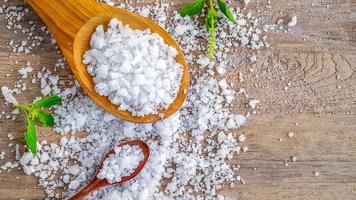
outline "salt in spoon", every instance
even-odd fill
[[[129,141],[119,144],[118,147],[121,147],[125,145],[134,146],[139,146],[143,152],[144,158],[142,161],[140,161],[138,165],[132,173],[132,174],[128,176],[122,177],[120,182],[110,184],[106,179],[101,179],[97,178],[97,175],[100,170],[103,166],[103,162],[110,156],[108,155],[115,154],[114,149],[111,149],[106,155],[102,161],[93,179],[86,187],[82,189],[68,200],[83,200],[89,195],[95,191],[99,190],[101,188],[111,185],[119,185],[132,179],[138,175],[145,165],[149,159],[150,151],[148,144],[146,142],[139,140],[131,140],[133,141]]]
[[[64,56],[69,67],[84,90],[93,100],[93,101],[112,114],[117,117],[124,120],[137,123],[150,123],[155,122],[172,115],[181,107],[186,97],[189,85],[189,76],[188,67],[182,51],[180,47],[174,39],[161,27],[149,19],[128,11],[91,0],[27,0],[27,2],[38,14],[54,36]],[[157,114],[151,114],[143,116],[134,116],[131,112],[118,110],[118,106],[112,103],[107,97],[101,96],[94,89],[95,85],[93,79],[87,71],[87,66],[82,63],[84,53],[90,49],[90,39],[97,26],[102,25],[107,26],[112,18],[116,18],[124,24],[129,26],[133,29],[138,29],[142,30],[149,29],[154,33],[158,34],[164,39],[165,43],[175,48],[178,53],[174,60],[182,65],[183,71],[180,87],[176,98],[172,104],[166,109],[159,110]]]

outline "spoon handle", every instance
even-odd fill
[[[70,200],[83,200],[89,195],[95,191],[96,191],[101,188],[109,185],[107,181],[105,180],[101,180],[97,178],[95,178],[92,182],[69,199]]]
[[[73,44],[76,35],[79,31],[83,24],[89,19],[95,15],[99,13],[105,12],[105,8],[102,6],[98,6],[98,3],[93,0],[31,0],[27,0],[27,2],[34,10],[40,17],[47,26],[55,38],[61,49],[63,54],[72,54]]]
[[[91,0],[37,0],[27,0],[27,2],[41,18],[45,24],[46,24],[53,34],[62,35],[58,38],[69,38],[73,40],[76,34],[88,18],[91,17],[91,12],[87,13],[87,11],[83,9],[86,6],[91,6],[94,2]]]

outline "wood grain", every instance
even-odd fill
[[[247,125],[235,132],[236,136],[242,133],[247,135],[246,144],[250,150],[237,156],[232,162],[241,165],[240,174],[247,184],[235,184],[234,189],[224,186],[221,192],[236,199],[249,200],[352,200],[356,198],[356,79],[355,74],[356,66],[356,2],[352,0],[312,0],[308,1],[278,0],[271,0],[271,9],[264,9],[268,1],[251,1],[248,7],[254,13],[258,5],[262,15],[268,15],[270,22],[274,22],[279,18],[286,18],[294,15],[298,15],[298,24],[287,33],[269,33],[268,36],[273,48],[262,50],[259,54],[257,62],[251,65],[242,65],[233,72],[226,75],[229,81],[237,80],[239,72],[243,73],[246,80],[242,83],[235,81],[236,88],[245,87],[251,98],[255,97],[261,100],[257,115],[250,120]],[[13,35],[11,31],[4,28],[5,24],[3,17],[0,17],[0,65],[0,83],[7,85],[19,78],[16,72],[27,60],[34,64],[35,73],[45,66],[51,66],[55,63],[56,51],[48,41],[43,44],[43,50],[35,51],[33,55],[27,56],[16,54],[9,58],[5,43],[12,38],[21,40],[21,35]],[[42,188],[37,188],[35,178],[26,176],[20,171],[14,170],[9,173],[0,172],[0,199],[8,200],[24,198],[29,199],[43,199]],[[19,118],[14,122],[0,119],[0,148],[8,155],[2,163],[9,161],[14,155],[8,145],[7,131],[13,133],[16,141],[22,141],[22,133],[25,128],[23,119]],[[20,97],[20,101],[28,101],[39,94],[39,88],[33,87],[32,91]],[[48,130],[41,135],[41,139],[56,140],[57,136]],[[242,49],[238,56],[249,58],[250,52]],[[15,0],[11,4],[23,5],[23,1]],[[287,132],[295,132],[295,137],[291,138],[287,136]],[[61,77],[66,77],[69,72],[59,71]],[[290,157],[296,155],[298,159],[296,162],[292,162]],[[9,110],[6,106],[0,104],[0,110]],[[38,23],[39,19],[34,15],[30,18]],[[314,171],[320,172],[320,176],[314,177]],[[181,5],[188,1],[174,1]],[[14,60],[21,60],[19,65],[14,64]],[[287,90],[282,89],[289,83],[291,83]],[[11,77],[3,77],[7,73],[11,73]],[[245,109],[242,105],[236,110]],[[251,67],[255,72],[250,72]]]

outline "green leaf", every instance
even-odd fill
[[[186,5],[179,11],[180,15],[184,17],[185,16],[192,16],[196,15],[204,8],[205,0],[195,0],[195,1],[191,3]]]
[[[35,155],[37,152],[37,138],[36,129],[31,117],[28,117],[27,122],[27,130],[25,134],[25,138],[27,145],[28,149]]]
[[[211,33],[211,32],[215,31],[215,28],[216,18],[218,15],[218,14],[215,10],[214,8],[210,8],[208,12],[208,15],[206,17],[206,26],[207,32]]]
[[[228,5],[223,1],[225,0],[217,0],[218,5],[220,10],[229,20],[235,24],[237,23],[233,15],[232,14],[232,13],[228,7]]]
[[[47,107],[48,108],[52,106],[61,104],[62,100],[62,98],[58,96],[54,95],[56,96],[45,97],[31,104],[35,108]]]
[[[51,113],[46,112],[41,110],[32,110],[31,115],[32,113],[33,118],[38,121],[41,125],[41,126],[46,127],[50,127],[54,126],[55,122],[54,123],[54,118]]]

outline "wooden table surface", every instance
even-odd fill
[[[232,190],[225,186],[220,193],[239,199],[248,200],[288,199],[309,200],[320,199],[341,200],[356,199],[356,20],[356,0],[271,0],[272,8],[266,9],[267,0],[259,0],[257,5],[255,0],[251,0],[251,4],[247,7],[253,12],[257,11],[254,7],[258,6],[261,14],[269,16],[270,23],[280,18],[287,18],[294,15],[298,16],[298,24],[287,33],[268,33],[268,40],[274,48],[261,50],[256,63],[240,67],[229,75],[229,80],[237,80],[237,74],[242,71],[246,80],[242,83],[235,83],[246,88],[251,97],[256,97],[261,101],[257,114],[242,128],[236,131],[237,136],[242,133],[247,135],[248,152],[238,155],[232,162],[241,165],[240,175],[245,179],[246,184],[237,184]],[[6,29],[4,15],[0,15],[0,85],[12,86],[14,81],[20,78],[17,71],[30,60],[35,70],[33,74],[45,67],[52,67],[58,57],[56,50],[45,35],[44,44],[30,55],[18,54],[10,55],[6,45],[10,40],[21,41],[25,36]],[[15,199],[43,199],[43,193],[41,188],[36,187],[36,177],[27,176],[20,170],[13,170],[9,173],[0,172],[0,199],[8,200]],[[0,150],[6,152],[6,157],[0,164],[14,159],[13,147],[9,147],[8,132],[13,134],[16,142],[23,143],[24,118],[20,117],[13,122],[1,118],[0,123]],[[20,102],[27,102],[40,95],[38,86],[18,97]],[[40,139],[54,140],[58,137],[51,133],[40,135]],[[10,111],[4,104],[4,99],[0,97],[0,111]],[[25,5],[22,0],[11,0],[6,4]],[[39,23],[39,19],[33,14],[26,17]],[[287,136],[288,131],[296,134],[292,139]],[[67,77],[69,72],[60,72],[61,77]],[[294,154],[297,158],[296,162],[290,161]],[[249,72],[250,67],[254,69],[254,73]],[[287,90],[282,89],[290,83]],[[315,176],[315,172],[319,172],[320,176]],[[10,77],[4,76],[11,73]]]

